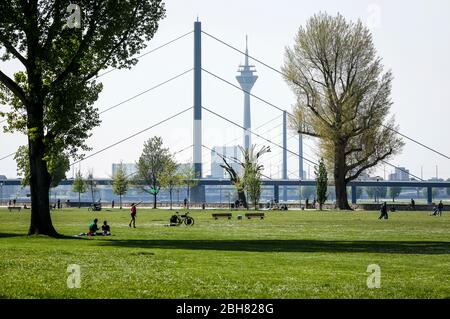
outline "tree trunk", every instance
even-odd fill
[[[122,209],[122,196],[123,195],[119,194],[120,205],[120,209]]]
[[[336,201],[336,205],[339,210],[352,210],[348,203],[347,190],[347,185],[345,177],[346,173],[346,166],[345,147],[345,143],[336,143],[335,148],[334,178],[335,182]]]
[[[157,207],[157,194],[153,194],[154,198],[153,203],[153,209],[156,209]]]
[[[28,129],[34,129],[28,138],[30,169],[30,175],[31,211],[31,222],[28,235],[46,235],[56,237],[59,235],[54,228],[51,220],[49,194],[51,178],[47,170],[47,164],[43,159],[45,155],[45,146],[43,140],[44,133],[41,125],[34,124],[39,122],[39,118],[42,119],[43,113],[43,109],[42,105],[36,104],[29,108],[34,110],[29,115]]]
[[[170,210],[172,210],[172,190],[169,191],[170,197]]]
[[[79,191],[79,206],[78,206],[80,210],[81,206],[81,194]]]
[[[247,208],[248,204],[247,206],[246,196],[244,190],[238,190],[238,198],[240,202],[242,202],[243,207],[246,208]]]

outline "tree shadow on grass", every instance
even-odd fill
[[[0,238],[4,238],[21,237],[25,237],[26,235],[27,234],[15,233],[0,233]]]
[[[23,237],[32,238],[45,238],[64,239],[73,239],[77,240],[90,239],[77,236],[71,236],[59,234],[55,237],[51,237],[44,235],[29,235],[25,233],[0,233],[0,239],[3,238]]]
[[[182,249],[189,250],[206,250],[229,251],[256,252],[313,252],[336,253],[342,252],[349,253],[375,253],[398,254],[428,254],[432,255],[445,254],[450,254],[450,242],[402,241],[344,241],[340,240],[334,241],[328,240],[133,240],[101,240],[98,244],[102,246],[110,246],[130,248]]]

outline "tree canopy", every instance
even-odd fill
[[[342,15],[332,16],[325,13],[319,13],[310,18],[305,27],[300,27],[292,47],[286,49],[283,71],[285,78],[297,97],[291,120],[298,133],[320,138],[320,148],[327,165],[333,173],[335,183],[337,205],[341,209],[351,209],[348,203],[346,184],[355,179],[364,171],[373,168],[381,161],[385,160],[400,152],[404,144],[394,131],[397,127],[393,117],[389,115],[392,102],[391,97],[392,75],[391,71],[384,72],[381,60],[377,55],[370,31],[359,21],[355,23],[346,21]]]
[[[141,155],[137,163],[138,172],[135,176],[135,182],[143,191],[152,195],[154,200],[153,208],[156,208],[156,202],[157,196],[160,190],[164,185],[164,182],[167,180],[168,170],[175,162],[168,148],[163,147],[163,142],[161,137],[155,136],[144,143],[144,147]]]
[[[119,195],[119,206],[121,210],[122,208],[122,196],[125,195],[128,190],[129,186],[129,179],[127,175],[126,176],[126,171],[122,162],[121,162],[117,170],[113,176],[112,181],[112,190],[115,195]]]
[[[0,2],[0,52],[2,61],[14,60],[20,64],[13,76],[9,76],[1,67],[0,72],[0,104],[10,106],[1,110],[3,116],[8,117],[6,130],[10,132],[19,131],[27,136],[30,162],[31,220],[29,234],[42,234],[57,236],[50,217],[48,192],[51,182],[49,167],[50,154],[63,154],[75,158],[81,156],[80,151],[85,151],[89,149],[85,142],[90,135],[91,129],[101,123],[94,104],[103,86],[95,79],[100,71],[109,67],[116,68],[129,68],[137,63],[135,55],[148,45],[158,28],[158,23],[165,15],[164,3],[160,0],[97,1],[87,0],[79,0],[75,6],[70,0],[11,0]]]

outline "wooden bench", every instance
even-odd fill
[[[18,210],[20,213],[21,207],[19,206],[8,206],[8,210],[11,212],[13,210]]]
[[[247,213],[246,212],[245,217],[249,219],[253,218],[257,218],[259,217],[260,219],[264,219],[265,213]]]
[[[212,217],[217,220],[219,218],[224,218],[231,219],[232,217],[232,213],[214,213],[213,212]]]

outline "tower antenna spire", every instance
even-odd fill
[[[245,53],[246,51],[245,58],[245,65],[247,66],[249,65],[248,54],[248,35],[246,35],[246,49]]]
[[[243,145],[245,150],[248,150],[251,146],[251,125],[250,96],[250,92],[252,88],[258,77],[258,76],[254,74],[256,71],[254,67],[249,65],[248,46],[248,37],[246,34],[246,43],[245,60],[245,64],[239,66],[238,72],[239,74],[236,78],[241,87],[244,91],[244,129],[244,138]]]

